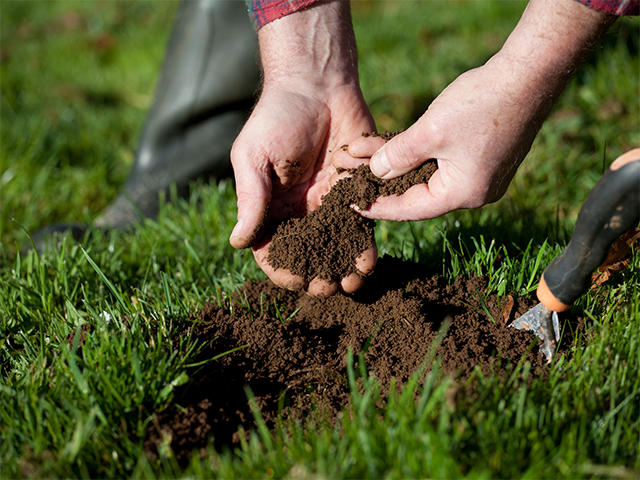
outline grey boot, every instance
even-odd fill
[[[244,125],[248,112],[254,103],[254,96],[259,83],[259,71],[257,63],[257,38],[242,0],[183,0],[178,9],[156,90],[153,104],[149,112],[140,138],[133,168],[124,186],[118,195],[95,220],[95,227],[107,229],[129,227],[145,217],[156,216],[159,206],[159,192],[168,190],[174,182],[181,193],[185,193],[190,181],[203,176],[221,178],[233,174],[229,156],[232,144]],[[57,224],[43,228],[33,235],[38,250],[43,251],[47,239],[59,233],[71,230],[74,238],[79,241],[87,228],[79,225]]]
[[[133,168],[124,187],[112,203],[96,218],[95,225],[100,228],[118,228],[131,225],[145,216],[157,215],[159,191],[168,189],[173,182],[181,189],[188,186],[189,181],[204,175],[219,178],[232,175],[229,155],[232,144],[245,123],[247,111],[252,107],[259,80],[259,72],[256,62],[256,36],[242,0],[183,0],[179,8],[163,65],[154,100],[141,136]]]

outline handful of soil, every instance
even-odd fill
[[[430,159],[419,168],[401,177],[385,181],[375,176],[367,165],[362,165],[355,169],[347,169],[353,176],[338,181],[322,199],[320,207],[305,217],[287,219],[278,225],[270,246],[268,260],[274,269],[282,268],[305,278],[318,278],[337,281],[355,271],[355,261],[362,251],[372,246],[375,221],[361,217],[351,209],[349,205],[356,204],[362,211],[366,209],[380,197],[394,195],[400,195],[416,184],[426,184],[437,168],[436,159]],[[387,141],[393,134],[385,133],[380,135]]]

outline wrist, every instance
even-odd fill
[[[312,89],[329,89],[345,85],[358,85],[357,56],[355,37],[351,23],[349,3],[342,0],[331,0],[317,3],[308,8],[283,17],[264,26],[258,33],[264,80],[264,90],[277,86],[294,84],[296,89],[308,86]]]

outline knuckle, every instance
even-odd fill
[[[479,185],[469,192],[465,199],[460,202],[461,204],[459,208],[478,208],[488,204],[492,202],[492,197],[491,192],[489,186]]]
[[[424,137],[424,141],[436,149],[439,149],[443,147],[450,136],[451,131],[444,122],[431,120],[432,121],[425,122],[425,124],[422,128],[422,133]]]
[[[414,166],[415,166],[419,157],[417,146],[413,140],[401,137],[399,137],[397,142],[392,147],[391,155],[389,155],[389,160],[393,168],[403,170],[409,169]]]
[[[243,132],[242,131],[234,142],[231,149],[230,158],[233,165],[238,165],[247,163],[258,167],[269,162],[269,153],[261,142],[254,140],[246,140]]]

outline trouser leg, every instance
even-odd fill
[[[153,103],[142,131],[131,173],[116,199],[96,219],[96,227],[116,228],[133,224],[144,216],[153,216],[157,213],[159,193],[174,183],[183,191],[190,181],[200,176],[221,178],[232,174],[229,155],[232,144],[245,122],[247,111],[252,107],[259,80],[259,72],[256,62],[256,36],[242,0],[183,0],[178,10],[162,67]]]
[[[132,170],[125,184],[117,196],[95,220],[95,227],[108,229],[128,227],[145,217],[155,216],[158,212],[160,192],[168,190],[174,183],[184,193],[190,181],[203,176],[221,178],[232,174],[229,154],[233,143],[243,126],[259,83],[259,70],[257,64],[257,39],[242,0],[183,0],[178,9],[157,85],[152,106],[147,116],[139,141]],[[39,230],[32,237],[39,251],[44,252],[49,238],[70,230],[75,240],[80,241],[86,232],[86,225],[54,224]]]

